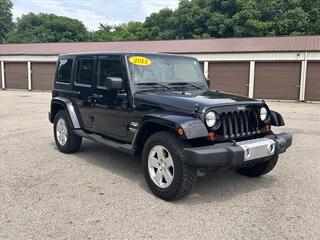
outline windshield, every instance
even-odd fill
[[[193,83],[201,85],[206,85],[204,77],[199,64],[197,60],[191,58],[170,56],[152,55],[142,55],[140,56],[137,55],[133,56],[128,56],[128,62],[130,74],[134,85],[143,85],[144,83],[165,84],[169,84],[180,83],[184,84]]]

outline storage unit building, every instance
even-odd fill
[[[320,101],[320,36],[297,36],[292,37],[271,37],[187,40],[143,41],[119,42],[99,42],[65,43],[21,44],[6,44],[0,46],[0,61],[1,65],[0,88],[6,89],[52,90],[54,75],[57,58],[59,54],[75,52],[112,52],[116,51],[129,52],[160,52],[182,54],[196,57],[200,62],[201,69],[209,80],[211,88],[251,97],[267,99],[275,99],[309,101]]]

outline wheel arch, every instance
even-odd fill
[[[284,126],[285,124],[284,120],[281,114],[275,111],[270,111],[270,124],[273,126]]]
[[[206,128],[201,120],[190,116],[173,115],[165,114],[149,114],[144,116],[140,122],[139,127],[136,131],[132,144],[136,149],[137,153],[141,153],[144,144],[148,138],[153,134],[157,132],[164,131],[169,131],[184,139],[188,140],[197,138],[206,137],[208,136],[208,132]],[[179,136],[177,132],[180,127],[184,130],[184,134],[181,136]]]
[[[69,99],[62,97],[56,97],[52,99],[51,104],[49,118],[50,122],[53,123],[56,115],[60,110],[66,110],[67,113],[71,124],[72,128],[77,129],[81,128],[80,125],[79,119],[77,115],[76,110],[72,103]]]

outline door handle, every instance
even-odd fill
[[[74,89],[73,94],[80,95],[81,94],[80,91],[75,91]]]
[[[104,95],[94,94],[93,93],[92,98],[96,99],[100,99],[104,97],[102,96]]]

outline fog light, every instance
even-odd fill
[[[268,150],[271,154],[272,153],[275,151],[275,144],[273,143],[268,146]]]
[[[246,159],[249,158],[250,154],[250,150],[247,148],[246,150],[245,148],[244,154]]]

